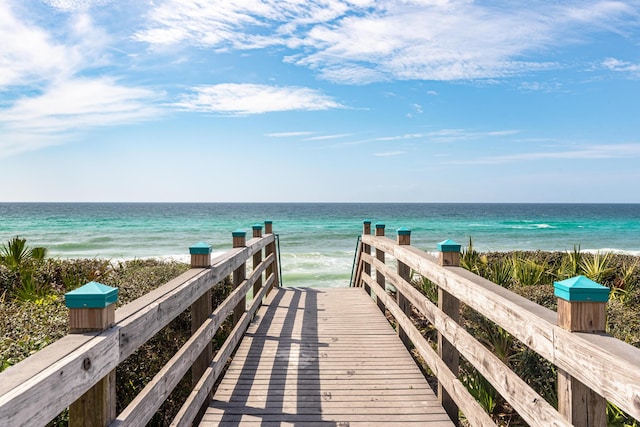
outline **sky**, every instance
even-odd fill
[[[99,0],[0,0],[0,202],[559,202],[640,203],[640,1],[561,0],[495,1],[451,0],[165,0],[143,1]]]

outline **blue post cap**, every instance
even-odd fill
[[[206,255],[211,254],[212,248],[211,250],[211,246],[203,242],[199,242],[189,247],[189,251],[191,255],[202,254]]]
[[[610,289],[607,287],[599,284],[583,276],[578,276],[558,282],[554,282],[554,295],[557,297],[570,302],[607,302],[609,298]]]
[[[267,224],[271,224],[274,222],[271,220],[265,220],[264,223]]]
[[[370,220],[364,220],[363,223],[366,224],[371,224],[372,221]]]
[[[438,251],[443,252],[460,252],[461,246],[461,245],[454,241],[449,239],[447,239],[437,244],[437,247]]]
[[[263,226],[262,224],[256,223],[257,224],[253,224],[252,227],[253,230],[261,230]]]
[[[383,223],[376,223],[375,226],[375,228],[385,228],[385,224]]]
[[[245,231],[241,229],[238,229],[232,232],[232,237],[246,237],[246,231]]]
[[[68,308],[104,308],[115,303],[118,298],[118,289],[95,282],[90,282],[81,287],[69,292],[65,294],[65,303]]]
[[[409,235],[411,234],[411,230],[405,227],[400,227],[402,228],[397,229],[397,235],[401,236],[404,235]]]

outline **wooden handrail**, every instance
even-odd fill
[[[212,288],[266,247],[273,245],[275,238],[273,234],[249,240],[244,247],[234,248],[213,260],[210,268],[193,268],[159,288],[115,311],[115,325],[102,332],[68,335],[14,366],[0,373],[0,425],[45,425],[100,381],[130,355]],[[245,313],[223,347],[227,358],[236,346],[267,290],[275,281],[272,273],[265,280],[261,280],[266,269],[277,271],[275,254],[271,252],[214,312],[178,352],[118,417],[111,425],[144,424],[150,419],[205,347],[225,319],[247,296],[248,291],[257,283],[264,283],[254,298],[250,310]],[[212,363],[209,368],[220,371],[223,363]],[[208,394],[213,386],[213,382],[208,382]],[[211,376],[208,369],[204,374]]]
[[[640,350],[605,333],[593,334],[568,331],[557,326],[557,313],[459,267],[442,267],[435,257],[414,247],[401,245],[386,237],[362,235],[362,243],[383,251],[410,268],[501,327],[537,353],[634,417],[640,419]],[[571,425],[550,405],[479,342],[393,270],[375,257],[362,253],[361,262],[370,264],[391,284],[453,344],[457,349],[496,389],[530,425]],[[368,285],[394,316],[430,367],[466,416],[476,420],[473,425],[485,425],[486,419],[477,413],[477,408],[460,389],[459,380],[446,369],[411,321],[370,275],[359,270],[356,285]]]

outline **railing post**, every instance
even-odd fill
[[[115,319],[115,306],[118,296],[118,289],[95,282],[91,282],[79,288],[65,294],[65,303],[69,310],[69,325],[70,333],[80,333],[102,331],[114,325]],[[116,418],[115,370],[113,370],[69,407],[69,427],[105,427]],[[83,362],[83,369],[90,370],[92,362],[87,357]]]
[[[385,277],[380,271],[376,270],[376,281],[381,287],[383,292],[386,292]],[[385,224],[381,223],[375,223],[375,236],[385,236]],[[383,251],[376,247],[376,258],[383,263],[385,263],[385,254]],[[381,298],[377,296],[376,298],[377,304],[382,313],[385,313],[386,308]]]
[[[363,223],[363,235],[371,235],[371,221],[366,219]],[[363,270],[367,275],[371,276],[371,264],[367,262],[363,262]],[[363,252],[369,255],[371,254],[371,246],[367,244],[363,244]],[[371,294],[371,288],[366,282],[364,285],[365,292],[370,296]],[[359,282],[356,286],[360,286]]]
[[[438,332],[438,351],[440,357],[456,377],[459,375],[459,354],[456,348]],[[460,263],[460,251],[461,245],[451,240],[445,240],[437,245],[439,253],[440,266],[458,267]],[[438,286],[438,308],[457,323],[459,323],[460,301],[448,293]],[[458,411],[458,406],[439,381],[438,386],[438,397],[441,404],[453,422],[457,425],[459,424]]]
[[[269,278],[272,273],[275,279],[273,284],[267,291],[267,296],[273,287],[279,287],[278,273],[279,274],[277,266],[278,260],[277,261],[276,245],[275,241],[265,246],[265,257],[267,257],[271,254],[274,254],[275,261],[267,267],[265,272],[266,278]],[[264,223],[265,225],[265,234],[273,234],[272,221],[267,219]]]
[[[398,306],[402,311],[405,314],[410,318],[412,310],[408,300],[406,298],[398,289],[396,293]],[[410,245],[411,230],[407,228],[403,227],[397,230],[397,245]],[[397,267],[398,275],[408,283],[411,281],[411,268],[398,260]],[[403,330],[399,324],[397,327],[398,335],[407,348],[410,348],[410,341],[404,330]]]
[[[246,263],[244,263],[233,272],[233,287],[234,289],[241,285],[246,278]],[[232,232],[233,242],[233,248],[240,248],[246,246],[246,232],[243,230],[237,230]],[[246,310],[246,298],[243,298],[234,309],[233,314],[233,323],[235,326]]]
[[[558,326],[572,332],[587,332],[594,333],[606,331],[606,305],[609,295],[609,288],[601,285],[583,276],[578,276],[573,278],[558,282],[554,282],[554,293],[558,298]],[[593,427],[603,427],[607,425],[606,400],[601,396],[558,367],[558,411],[572,424],[576,426]]]
[[[262,224],[254,224],[252,227],[253,234],[253,238],[262,238]],[[262,261],[262,249],[253,255],[253,269],[255,270]],[[258,294],[262,286],[262,274],[255,282],[253,286],[253,299]]]
[[[191,334],[193,335],[212,313],[212,297],[211,288],[191,305]],[[191,260],[191,268],[211,268],[211,246],[203,242],[199,242],[189,248]],[[206,347],[192,366],[191,373],[193,385],[197,384],[212,360],[212,344],[208,343]]]

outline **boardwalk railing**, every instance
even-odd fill
[[[375,236],[371,234],[371,222],[366,220],[359,250],[355,286],[362,286],[372,294],[381,309],[387,309],[396,319],[398,332],[406,343],[412,343],[438,379],[440,400],[452,419],[457,421],[459,408],[473,426],[496,425],[466,389],[458,375],[459,356],[464,357],[531,426],[606,426],[606,401],[610,401],[636,419],[640,419],[640,350],[604,333],[604,303],[597,298],[584,302],[572,297],[559,300],[558,313],[536,304],[458,266],[460,246],[448,240],[439,245],[440,257],[435,257],[410,245],[410,230],[398,229],[397,242],[384,236],[384,225],[376,224]],[[465,304],[499,326],[557,367],[558,377],[558,411],[546,401],[494,354],[467,332],[458,320],[460,303]],[[424,316],[438,330],[438,343],[436,351],[408,317],[412,307]],[[437,306],[410,283],[411,270],[438,286]],[[384,290],[388,283],[396,289],[396,299]],[[385,262],[386,255],[395,259],[397,266],[393,268]],[[587,330],[591,332],[570,332]]]
[[[72,332],[101,329],[95,332],[72,333],[0,374],[0,426],[45,425],[69,406],[69,425],[143,425],[147,423],[189,369],[195,377],[193,391],[171,425],[189,426],[209,400],[214,384],[266,294],[277,282],[278,269],[276,260],[275,237],[271,229],[271,222],[267,221],[263,238],[261,225],[253,226],[253,238],[247,241],[243,231],[233,232],[233,249],[211,261],[211,247],[200,243],[190,248],[192,268],[172,281],[117,310],[113,310],[113,300],[101,308],[72,308],[70,314]],[[120,414],[116,414],[115,389],[115,368],[175,318],[190,308],[192,317],[192,336],[186,343]],[[212,311],[210,290],[231,275],[233,279],[234,290],[225,301]],[[211,343],[216,331],[232,312],[235,327],[213,359]],[[246,278],[246,262],[251,259],[253,263],[250,275]],[[247,309],[250,289],[254,295]]]

